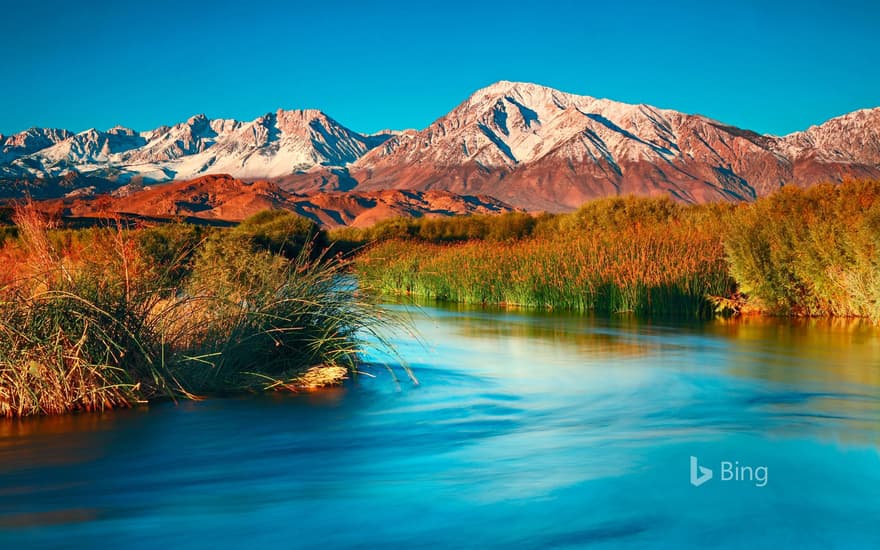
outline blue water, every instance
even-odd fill
[[[858,323],[767,321],[683,323],[427,308],[411,313],[422,342],[403,332],[393,339],[421,383],[415,387],[391,360],[391,372],[377,364],[344,388],[308,395],[219,399],[103,414],[0,422],[0,548],[185,546],[191,548],[278,546],[306,548],[655,548],[880,548],[880,330]],[[766,481],[722,479],[721,462],[767,469]],[[689,481],[690,456],[713,471],[713,479],[696,488]]]

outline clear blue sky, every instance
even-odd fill
[[[880,106],[880,3],[873,0],[775,2],[771,0],[588,2],[488,2],[447,0],[440,2],[275,2],[263,0],[50,2],[3,2],[0,21],[3,58],[0,73],[0,133],[11,133],[36,125],[82,130],[91,127],[104,129],[119,123],[141,130],[181,121],[196,113],[247,120],[278,108],[318,108],[358,131],[426,126],[481,87],[500,79],[536,82],[571,92],[704,114],[728,123],[770,133],[787,133],[858,108]]]

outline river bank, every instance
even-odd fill
[[[667,199],[614,198],[595,201],[570,214],[532,216],[515,214],[469,219],[400,220],[364,230],[337,231],[336,239],[367,243],[355,266],[364,283],[387,293],[475,304],[504,304],[540,309],[704,318],[745,313],[800,317],[864,317],[880,324],[880,183],[855,181],[837,185],[819,185],[804,190],[786,187],[769,197],[747,204],[680,205]]]

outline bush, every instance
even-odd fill
[[[579,230],[600,229],[611,230],[636,224],[648,226],[654,226],[681,218],[686,207],[672,201],[669,197],[657,198],[640,198],[631,196],[600,199],[586,203],[576,212],[563,218],[562,229]]]
[[[809,315],[866,316],[880,322],[880,182],[852,181],[837,185],[818,185],[804,190],[788,187],[756,204],[737,208],[725,240],[732,273],[743,291],[759,301],[764,308],[773,313],[793,315]]]
[[[145,259],[152,270],[155,277],[166,279],[171,286],[179,285],[192,271],[196,252],[200,249],[203,242],[220,231],[205,227],[186,224],[167,224],[137,231],[133,235],[140,253]]]
[[[326,234],[312,221],[285,210],[267,210],[247,218],[230,232],[229,238],[243,238],[251,241],[255,247],[273,253],[280,254],[290,259],[296,258],[307,247],[316,253],[323,251],[327,246]]]

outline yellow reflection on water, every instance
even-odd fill
[[[784,319],[750,317],[742,319],[719,320],[707,325],[710,333],[734,340],[737,353],[731,357],[733,372],[777,382],[802,382],[806,380],[846,382],[876,389],[880,384],[880,329],[866,321],[849,319]]]
[[[5,464],[26,465],[31,463],[52,464],[58,465],[90,461],[101,456],[103,449],[84,444],[84,434],[114,430],[120,414],[138,414],[138,411],[110,411],[105,413],[94,413],[74,414],[16,419],[0,419],[0,463]],[[59,442],[63,442],[64,452],[58,452]]]
[[[465,316],[453,320],[457,334],[476,340],[488,338],[509,340],[511,346],[520,341],[537,340],[564,346],[579,353],[589,353],[595,358],[607,356],[620,358],[645,355],[658,348],[660,343],[636,337],[635,327],[646,328],[651,324],[628,317],[623,316],[613,319],[612,326],[597,328],[597,320],[591,316],[575,315],[515,313],[507,316],[484,318]]]

